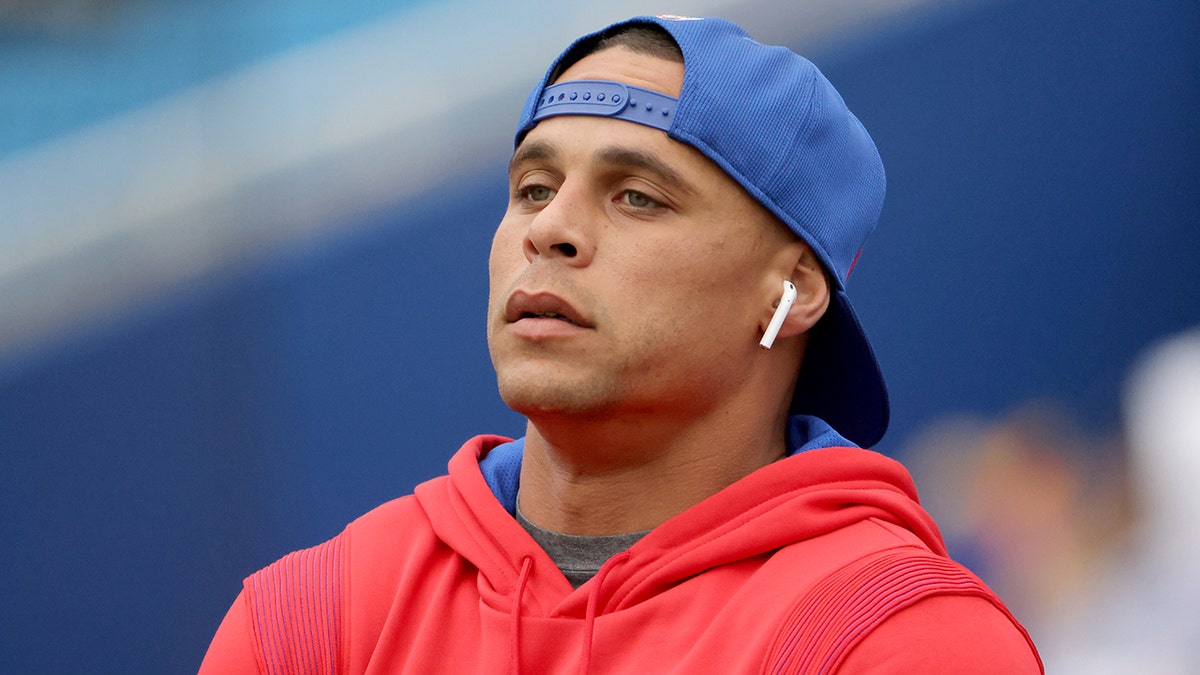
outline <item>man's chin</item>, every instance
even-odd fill
[[[504,403],[516,412],[530,419],[558,416],[590,416],[607,407],[607,398],[594,383],[571,384],[558,380],[528,378],[516,381],[512,378],[498,378],[499,392]]]

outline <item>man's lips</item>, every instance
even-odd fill
[[[505,306],[504,318],[507,323],[514,323],[528,319],[553,319],[584,328],[593,327],[590,321],[570,303],[559,296],[547,291],[531,291],[519,289],[511,293]]]

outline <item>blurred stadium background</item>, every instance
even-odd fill
[[[528,88],[567,40],[610,21],[641,13],[720,14],[736,20],[762,41],[787,44],[819,64],[875,137],[889,172],[889,201],[849,286],[890,381],[894,425],[879,450],[909,461],[955,552],[1001,590],[1044,648],[1049,672],[1199,672],[1200,579],[1194,497],[1155,501],[1170,490],[1144,475],[1155,468],[1185,484],[1197,475],[1195,332],[1200,315],[1200,11],[1191,0],[861,0],[783,0],[551,3],[271,0],[0,0],[0,537],[7,551],[0,563],[0,672],[186,672],[194,670],[243,576],[285,553],[332,537],[349,519],[437,474],[463,439],[480,432],[520,435],[523,424],[496,396],[483,331],[489,234],[503,211],[512,130]],[[1165,370],[1181,430],[1171,441],[1130,432],[1138,401],[1127,384],[1163,351],[1193,356]],[[1147,436],[1152,450],[1183,449],[1147,463],[1136,441]],[[1161,509],[1168,547],[1148,557]]]

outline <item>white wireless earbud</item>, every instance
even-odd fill
[[[771,348],[784,321],[797,295],[797,289],[789,280],[783,280],[784,292],[760,342],[760,346],[765,349]]]

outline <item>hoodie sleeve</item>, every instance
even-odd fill
[[[1039,659],[1025,635],[1010,618],[985,599],[972,596],[933,596],[898,612],[879,625],[852,650],[837,672],[842,674],[871,673],[875,675],[922,673],[933,675],[967,673],[983,675],[1035,675],[1043,672]]]
[[[344,624],[345,553],[348,534],[344,533],[315,547],[291,553],[247,578],[242,591],[219,628],[201,666],[200,674],[310,673],[320,675],[339,672],[342,661],[342,628]]]
[[[1011,673],[1017,675],[1042,672],[1040,660],[1026,632],[985,584],[965,568],[947,558],[915,547],[887,549],[855,560],[825,577],[799,600],[778,633],[768,657],[766,672],[777,673],[826,672],[846,673]]]

